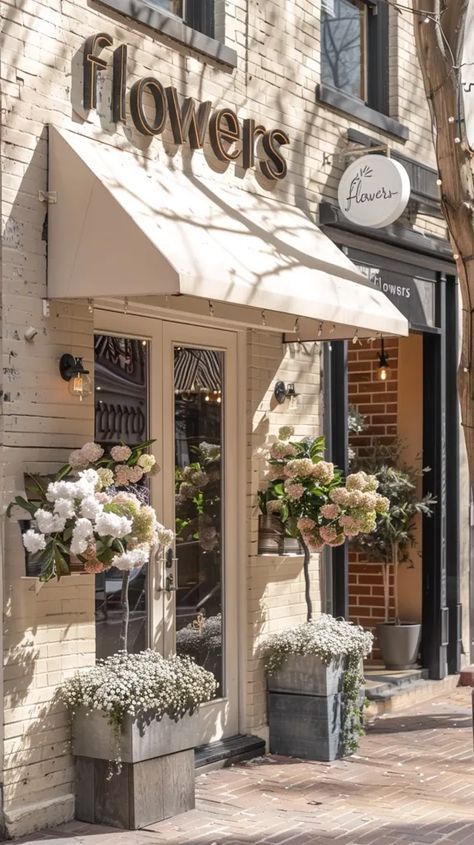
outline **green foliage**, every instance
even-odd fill
[[[397,548],[398,560],[409,560],[410,549],[415,545],[414,531],[416,526],[416,515],[421,514],[430,517],[433,513],[436,500],[430,492],[420,498],[417,491],[419,477],[430,470],[426,467],[418,474],[414,468],[398,468],[387,464],[383,464],[373,471],[379,483],[379,492],[389,500],[390,504],[387,512],[378,514],[376,529],[370,534],[360,536],[354,542],[355,547],[362,552],[368,561],[392,563],[394,546]]]

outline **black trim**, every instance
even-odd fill
[[[368,22],[368,66],[367,70],[368,78],[368,107],[379,113],[388,116],[389,106],[389,46],[388,42],[389,22],[389,8],[387,2],[379,2],[369,7]]]
[[[324,345],[324,368],[323,372],[325,396],[325,419],[326,451],[328,456],[346,476],[348,469],[348,366],[347,341],[333,341]],[[348,542],[330,550],[332,569],[332,616],[348,618],[349,614],[348,561]]]
[[[239,735],[235,736],[199,747],[195,749],[195,768],[201,768],[210,766],[214,767],[231,765],[239,761],[259,757],[265,755],[265,741],[259,737],[252,735]]]
[[[316,101],[342,112],[356,119],[375,127],[381,131],[391,135],[404,142],[409,139],[409,132],[408,127],[402,124],[393,118],[367,106],[364,102],[330,86],[319,83],[316,87]]]
[[[438,498],[432,518],[423,518],[422,542],[423,552],[422,593],[422,665],[428,668],[431,679],[443,679],[447,673],[447,640],[448,628],[447,617],[446,563],[446,362],[446,332],[439,335],[423,334],[423,465],[430,467],[430,472],[423,477],[423,492],[431,492]],[[438,300],[438,319],[441,326],[445,327],[445,282],[442,276],[437,286]]]
[[[198,53],[210,58],[232,69],[237,66],[237,52],[216,39],[189,26],[179,18],[153,8],[140,0],[98,0],[99,3],[121,14],[150,28]],[[208,10],[207,0],[200,16],[199,20],[207,20]],[[198,13],[192,12],[195,17]]]
[[[459,406],[457,390],[457,381],[454,375],[457,369],[459,328],[458,311],[458,287],[454,278],[447,278],[445,285],[446,307],[445,305],[446,322],[445,328],[446,344],[445,351],[447,371],[445,404],[446,410],[446,566],[447,582],[447,602],[449,616],[448,673],[453,674],[459,672],[461,667],[462,635],[461,625],[462,613],[460,586],[461,575],[460,554],[460,512],[459,489]]]
[[[319,226],[326,228],[332,228],[352,233],[361,238],[369,239],[373,244],[374,240],[435,257],[437,259],[436,266],[439,271],[443,260],[449,262],[446,267],[446,273],[455,274],[455,266],[452,260],[452,252],[449,242],[443,239],[423,234],[407,228],[399,223],[394,223],[382,229],[363,228],[350,223],[343,215],[338,207],[328,202],[321,202],[319,206]],[[330,235],[336,243],[342,242],[339,233],[332,232]]]

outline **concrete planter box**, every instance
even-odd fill
[[[176,723],[166,716],[158,722],[151,714],[145,714],[142,719],[125,718],[119,745],[107,719],[100,711],[88,714],[82,709],[73,718],[73,752],[76,757],[76,819],[92,823],[106,824],[127,829],[141,828],[194,808],[195,804],[194,775],[194,758],[195,730],[192,716],[187,715]],[[108,779],[109,761],[116,758],[118,754],[122,762],[121,772]]]
[[[280,669],[268,677],[267,684],[269,691],[276,692],[299,693],[306,695],[328,696],[342,692],[344,663],[342,659],[338,661],[333,661],[329,666],[325,665],[317,655],[290,655]]]
[[[344,712],[343,693],[344,663],[342,659],[325,666],[317,655],[290,655],[281,669],[268,678],[268,717],[270,732],[270,753],[315,760],[331,761],[343,755],[342,733]]]

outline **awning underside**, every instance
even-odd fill
[[[233,305],[241,323],[274,325],[285,332],[292,332],[298,319],[297,332],[306,338],[351,337],[356,329],[361,337],[379,333],[405,335],[408,331],[407,321],[382,293],[372,288],[350,260],[298,209],[247,191],[211,185],[181,171],[79,135],[50,127],[49,190],[56,192],[57,202],[49,206],[48,239],[48,296],[58,298],[100,298],[144,296],[185,296],[225,304],[228,319],[232,319]]]

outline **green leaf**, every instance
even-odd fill
[[[10,513],[13,506],[16,505],[20,507],[25,510],[33,516],[34,516],[38,509],[37,505],[18,495],[8,507],[7,512],[7,516],[10,516]]]

